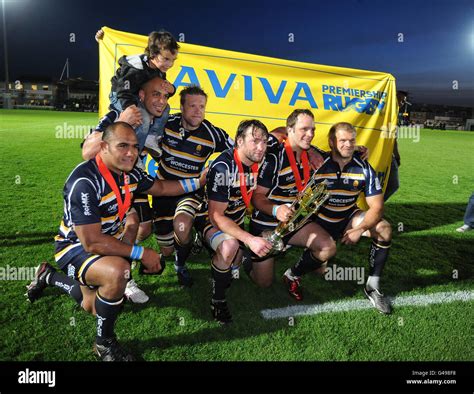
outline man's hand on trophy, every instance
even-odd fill
[[[263,257],[269,253],[272,248],[272,244],[268,241],[263,238],[259,237],[252,237],[248,243],[248,246],[251,250],[253,252],[259,257]]]
[[[294,212],[295,211],[288,206],[289,205],[284,204],[283,205],[279,205],[276,209],[276,218],[281,222],[287,222],[291,217]]]
[[[323,157],[322,156],[316,149],[312,148],[311,147],[308,151],[308,159],[313,170],[315,170],[315,171],[320,168],[324,161]]]

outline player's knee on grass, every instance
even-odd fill
[[[234,259],[239,250],[239,242],[235,239],[226,239],[218,246],[217,251],[217,257],[220,263],[229,267]]]
[[[391,241],[392,237],[392,229],[390,223],[383,219],[375,225],[375,233],[379,240],[382,240],[387,242]]]
[[[267,288],[271,286],[273,282],[273,271],[274,259],[272,258],[261,262],[253,263],[253,269],[251,273],[251,277],[255,284],[259,287],[263,288]]]
[[[254,282],[258,287],[263,288],[268,288],[272,285],[273,281],[273,277],[267,278],[269,277],[264,277],[266,278],[256,278],[255,277]]]

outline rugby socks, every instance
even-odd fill
[[[379,289],[380,285],[379,283],[380,281],[380,277],[376,276],[369,276],[366,284],[366,288],[369,290]]]
[[[391,246],[391,241],[387,241],[373,240],[370,248],[369,255],[369,276],[367,282],[367,287],[369,290],[378,289],[379,287],[379,281],[385,264],[388,258],[389,250]]]
[[[192,242],[188,244],[185,245],[181,244],[175,234],[174,240],[174,244],[176,253],[175,260],[175,267],[176,271],[178,271],[182,270],[185,266],[186,261],[190,254],[192,247]]]
[[[253,265],[251,253],[247,248],[244,248],[243,250],[242,263],[243,268],[245,273],[251,278],[251,272],[253,269]]]
[[[60,272],[56,271],[48,275],[46,280],[49,285],[56,287],[60,289],[64,292],[69,295],[80,305],[81,305],[83,298],[82,292],[80,287],[81,287],[79,282],[71,278]]]
[[[114,337],[114,328],[115,322],[120,311],[123,301],[123,297],[116,299],[108,299],[100,295],[98,290],[96,293],[95,307],[97,319],[97,329],[96,344],[102,345],[105,339]]]
[[[291,269],[292,275],[295,276],[300,277],[307,273],[311,272],[321,267],[324,263],[312,255],[311,249],[305,249],[300,259]]]
[[[217,268],[212,262],[211,266],[212,278],[212,299],[215,301],[225,301],[225,293],[226,289],[230,287],[232,280],[232,275],[231,268],[223,269]]]

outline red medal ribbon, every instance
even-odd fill
[[[307,151],[302,151],[301,155],[301,159],[303,167],[303,174],[304,178],[303,183],[300,176],[299,170],[297,166],[293,151],[291,147],[288,139],[286,139],[284,143],[285,150],[290,163],[291,168],[294,174],[296,186],[297,186],[298,192],[302,191],[309,180],[310,176],[310,169]]]
[[[131,195],[128,182],[128,177],[124,172],[124,181],[125,197],[125,201],[122,200],[120,190],[111,173],[102,160],[98,153],[95,158],[100,172],[103,177],[114,193],[115,194],[118,206],[118,214],[121,221],[122,221],[131,204]]]
[[[242,197],[247,208],[249,208],[254,188],[249,192],[247,190],[247,186],[245,180],[245,176],[242,163],[239,157],[236,149],[234,149],[234,159],[237,164],[238,169],[239,173],[240,188]],[[256,185],[258,173],[258,165],[259,164],[255,163],[251,166],[251,169],[253,176],[254,187]]]

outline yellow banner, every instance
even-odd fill
[[[199,84],[208,95],[206,118],[233,136],[240,121],[244,119],[256,118],[262,121],[270,130],[285,125],[286,118],[295,108],[309,108],[315,114],[316,132],[313,143],[322,149],[329,150],[327,135],[331,124],[343,121],[352,123],[357,129],[357,143],[370,149],[370,163],[375,169],[382,184],[386,184],[385,180],[389,170],[397,120],[396,86],[394,77],[388,73],[305,63],[212,48],[179,42],[181,48],[175,65],[167,73],[168,80],[174,84],[179,92],[182,87],[191,84]],[[110,82],[121,56],[144,53],[148,37],[104,28],[105,35],[99,46],[100,56],[100,95],[99,112],[101,117],[106,113],[109,104]],[[179,94],[170,99],[171,113],[179,111]]]

